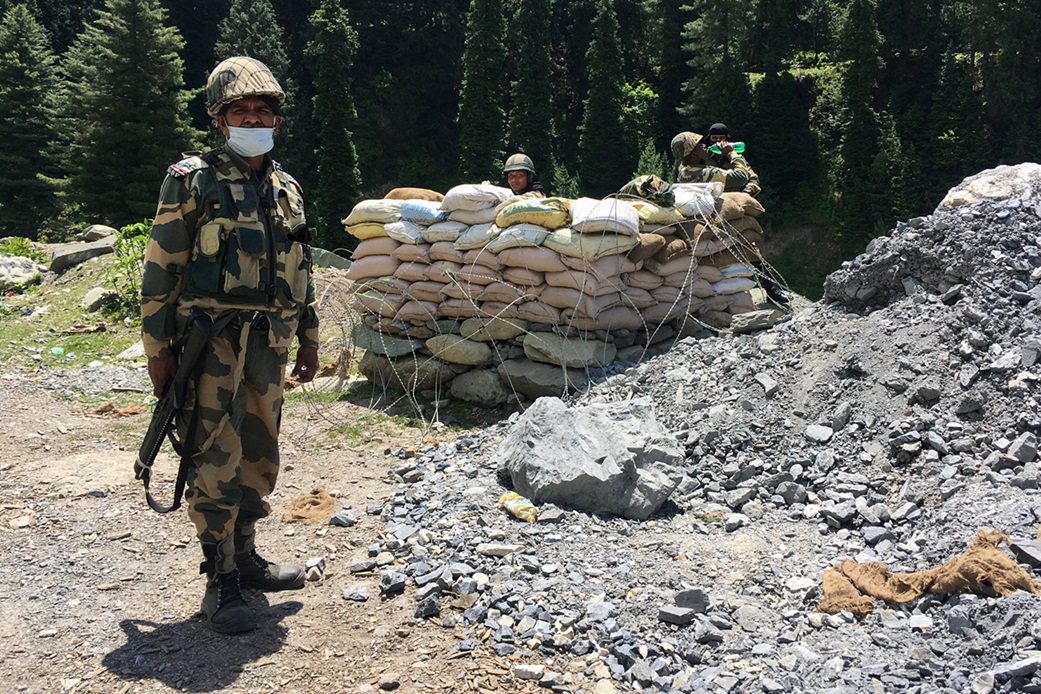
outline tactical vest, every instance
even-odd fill
[[[184,290],[190,294],[213,297],[230,304],[277,306],[291,308],[305,302],[311,269],[310,233],[305,222],[302,196],[296,182],[277,167],[268,175],[269,190],[265,193],[261,182],[253,178],[244,178],[229,161],[226,155],[210,153],[205,160],[195,157],[180,163],[191,170],[206,169],[193,175],[211,177],[206,183],[198,181],[204,192],[199,211],[208,210],[210,219],[198,229],[190,262],[186,269]]]

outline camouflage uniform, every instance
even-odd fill
[[[278,436],[287,356],[294,334],[302,345],[318,346],[318,327],[309,243],[300,185],[265,155],[265,169],[257,173],[238,155],[222,146],[200,157],[194,155],[170,167],[162,187],[157,212],[146,251],[142,287],[142,332],[148,358],[170,355],[170,343],[182,333],[193,307],[215,318],[233,310],[234,315],[210,341],[177,422],[183,437],[197,416],[193,458],[186,496],[191,517],[203,546],[216,545],[217,572],[232,571],[237,543],[239,553],[253,549],[253,524],[271,511],[265,499],[274,487],[279,467]]]
[[[730,155],[718,155],[708,152],[708,161],[698,166],[690,166],[680,164],[677,181],[682,183],[695,182],[720,182],[724,184],[724,191],[743,191],[755,196],[761,191],[758,177],[743,156],[731,151]]]

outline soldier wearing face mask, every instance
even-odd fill
[[[256,620],[239,587],[273,591],[301,588],[305,579],[302,567],[273,564],[257,554],[254,525],[271,511],[265,499],[272,492],[279,470],[278,434],[288,353],[295,338],[299,345],[292,374],[302,382],[310,381],[317,371],[318,321],[311,271],[311,231],[307,228],[300,185],[269,156],[282,121],[280,113],[285,94],[267,67],[249,57],[232,57],[220,63],[210,75],[206,89],[208,111],[228,142],[201,156],[190,156],[168,168],[146,252],[141,291],[143,340],[155,394],[161,395],[178,367],[177,340],[200,312],[212,319],[214,328],[194,371],[177,423],[178,433],[191,455],[185,498],[202,547],[207,585],[202,605],[209,626],[222,634],[252,630]]]

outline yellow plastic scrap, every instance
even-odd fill
[[[498,506],[505,509],[517,518],[532,523],[536,521],[538,513],[537,509],[530,500],[521,496],[515,492],[510,492],[501,496],[498,502]]]

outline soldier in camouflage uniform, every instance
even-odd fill
[[[681,132],[672,139],[671,148],[674,158],[680,162],[677,181],[682,183],[687,182],[722,182],[726,192],[742,191],[755,196],[761,191],[758,176],[742,155],[736,153],[725,139],[718,141],[723,151],[718,155],[708,151],[714,131],[727,130],[725,125],[717,123],[710,128],[709,135],[704,136],[690,131]]]
[[[268,154],[281,123],[280,109],[285,94],[266,66],[252,58],[236,57],[221,62],[210,75],[206,89],[208,109],[228,143],[200,156],[190,156],[168,168],[146,252],[141,294],[143,336],[150,378],[158,396],[176,371],[177,357],[172,348],[195,310],[213,317],[215,330],[198,365],[176,425],[192,450],[186,501],[203,550],[207,586],[202,608],[211,627],[222,633],[244,632],[255,627],[253,612],[242,598],[239,585],[271,590],[302,588],[304,577],[301,567],[275,565],[261,558],[254,546],[254,524],[271,511],[265,499],[272,491],[279,471],[278,434],[289,350],[294,337],[300,342],[292,375],[306,383],[317,370],[318,322],[311,271],[310,231],[306,225],[301,188]]]
[[[523,153],[516,153],[507,158],[503,170],[503,174],[515,197],[524,198],[545,198],[544,186],[536,179],[536,173],[532,159]]]

